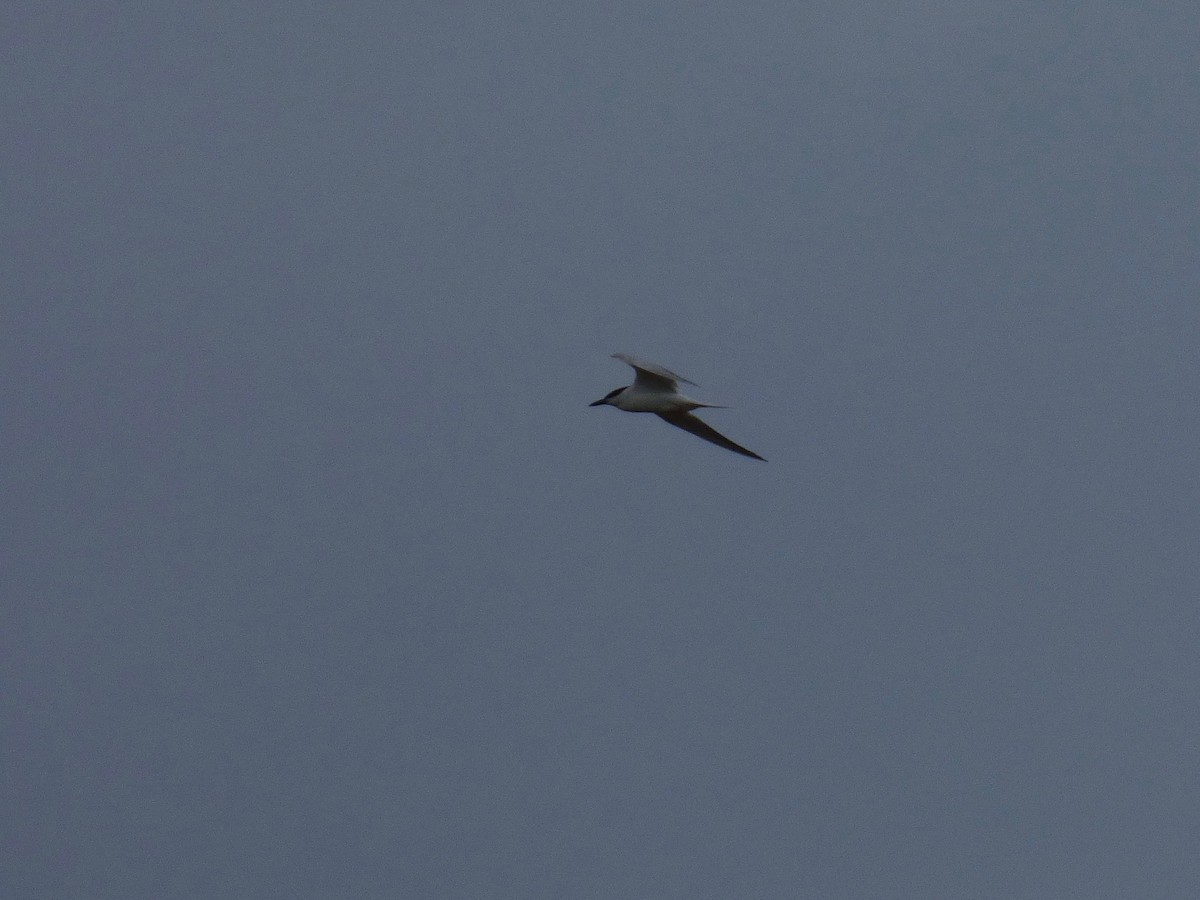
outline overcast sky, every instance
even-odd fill
[[[9,898],[1089,898],[1200,897],[1200,67],[1200,7],[1188,2],[799,2],[557,4],[497,3],[13,4],[0,15],[0,329],[4,844],[0,893]],[[586,405],[630,379],[617,350],[656,360],[697,382],[711,424],[770,460],[752,462],[646,417]]]

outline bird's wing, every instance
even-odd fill
[[[678,381],[694,385],[695,383],[657,364],[639,359],[630,355],[622,353],[615,353],[612,357],[627,363],[635,369],[635,383],[640,383],[644,386],[658,390],[668,390],[674,392]]]
[[[688,412],[674,412],[672,413],[658,413],[659,417],[665,421],[692,434],[726,449],[754,459],[765,461],[763,457],[737,444],[719,433],[709,425]]]

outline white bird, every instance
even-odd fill
[[[612,356],[635,368],[635,380],[631,385],[615,389],[588,406],[610,405],[624,411],[654,413],[668,423],[721,447],[751,458],[764,461],[764,458],[726,438],[690,412],[698,408],[725,408],[692,399],[678,392],[678,382],[696,384],[661,366],[621,353],[617,353]]]

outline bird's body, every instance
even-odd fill
[[[765,461],[762,457],[728,439],[690,413],[697,408],[724,408],[694,400],[678,392],[678,382],[694,383],[665,368],[619,352],[612,356],[623,361],[635,369],[636,376],[633,384],[613,390],[603,398],[594,402],[590,406],[610,405],[627,412],[646,412],[656,414],[666,422],[724,448],[748,457]]]
[[[611,400],[609,404],[628,412],[650,412],[660,414],[664,413],[685,412],[709,406],[679,393],[648,389],[636,383],[620,390]]]

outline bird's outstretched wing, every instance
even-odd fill
[[[695,385],[695,383],[657,364],[639,359],[630,355],[622,353],[614,353],[613,357],[626,363],[635,369],[635,383],[641,383],[645,386],[658,390],[668,390],[674,392],[679,382]]]
[[[684,412],[675,412],[671,413],[658,413],[659,417],[665,421],[692,434],[726,449],[757,460],[766,461],[763,457],[739,445],[722,435],[706,423],[690,413]]]

